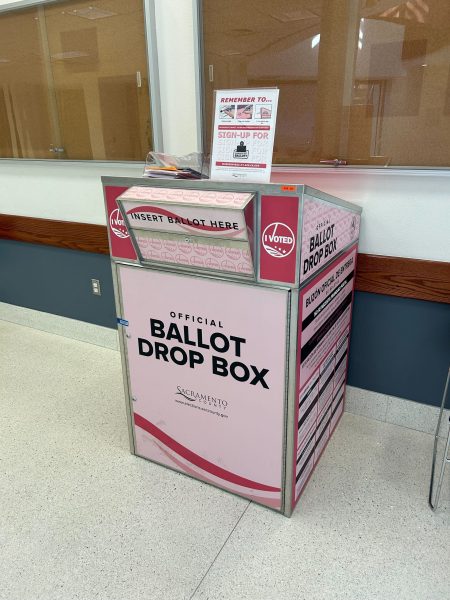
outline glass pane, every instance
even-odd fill
[[[1,15],[0,20],[0,157],[54,158],[50,148],[53,140],[57,138],[57,125],[52,110],[51,92],[49,92],[51,75],[48,71],[43,52],[43,22],[39,10],[33,9]]]
[[[100,0],[95,3],[76,1],[45,4],[32,11],[11,12],[0,16],[0,108],[1,156],[107,160],[143,160],[150,149],[152,139],[144,20],[142,0]]]
[[[351,164],[370,164],[420,166],[449,166],[450,160],[450,4],[447,0],[309,0],[288,0],[276,2],[269,0],[231,0],[225,4],[203,0],[206,124],[209,140],[213,89],[223,88],[277,86],[281,89],[274,154],[274,163],[310,163],[339,158]]]
[[[143,7],[142,0],[102,0],[94,4],[87,2],[69,2],[46,6],[45,12],[49,51],[60,119],[62,145],[65,157],[73,159],[143,160],[151,145],[151,134]]]

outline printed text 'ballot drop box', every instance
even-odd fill
[[[132,449],[133,453],[290,515],[342,414],[344,402],[354,283],[361,208],[302,185],[216,183],[209,181],[150,180],[103,177]]]

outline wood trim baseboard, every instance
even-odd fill
[[[0,239],[47,245],[67,249],[84,251],[94,253],[109,254],[109,246],[106,226],[93,224],[45,219],[4,214],[0,214]]]
[[[358,254],[357,272],[355,289],[359,291],[445,303],[450,303],[450,263],[443,262],[363,254]],[[100,225],[0,214],[0,239],[53,246],[66,249],[83,251],[109,255],[109,246],[106,226]]]
[[[356,276],[355,289],[361,291],[437,302],[450,304],[450,262],[444,262],[364,254],[358,254]]]

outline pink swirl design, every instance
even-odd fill
[[[221,479],[237,485],[243,486],[254,490],[258,490],[268,492],[279,492],[280,488],[275,487],[251,480],[231,472],[218,466],[195,453],[178,442],[139,414],[135,413],[134,418],[135,425],[139,427],[151,435],[168,448],[192,464],[213,475]]]

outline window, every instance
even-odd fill
[[[209,140],[213,89],[272,86],[281,88],[274,152],[274,163],[313,163],[338,158],[354,165],[450,166],[450,2],[446,0],[299,0],[230,0],[225,3],[203,0],[203,7],[206,138]]]
[[[93,2],[74,1],[51,3],[0,14],[0,158],[53,158],[87,160],[143,160],[151,147],[152,139],[146,45],[142,0],[101,0]]]

